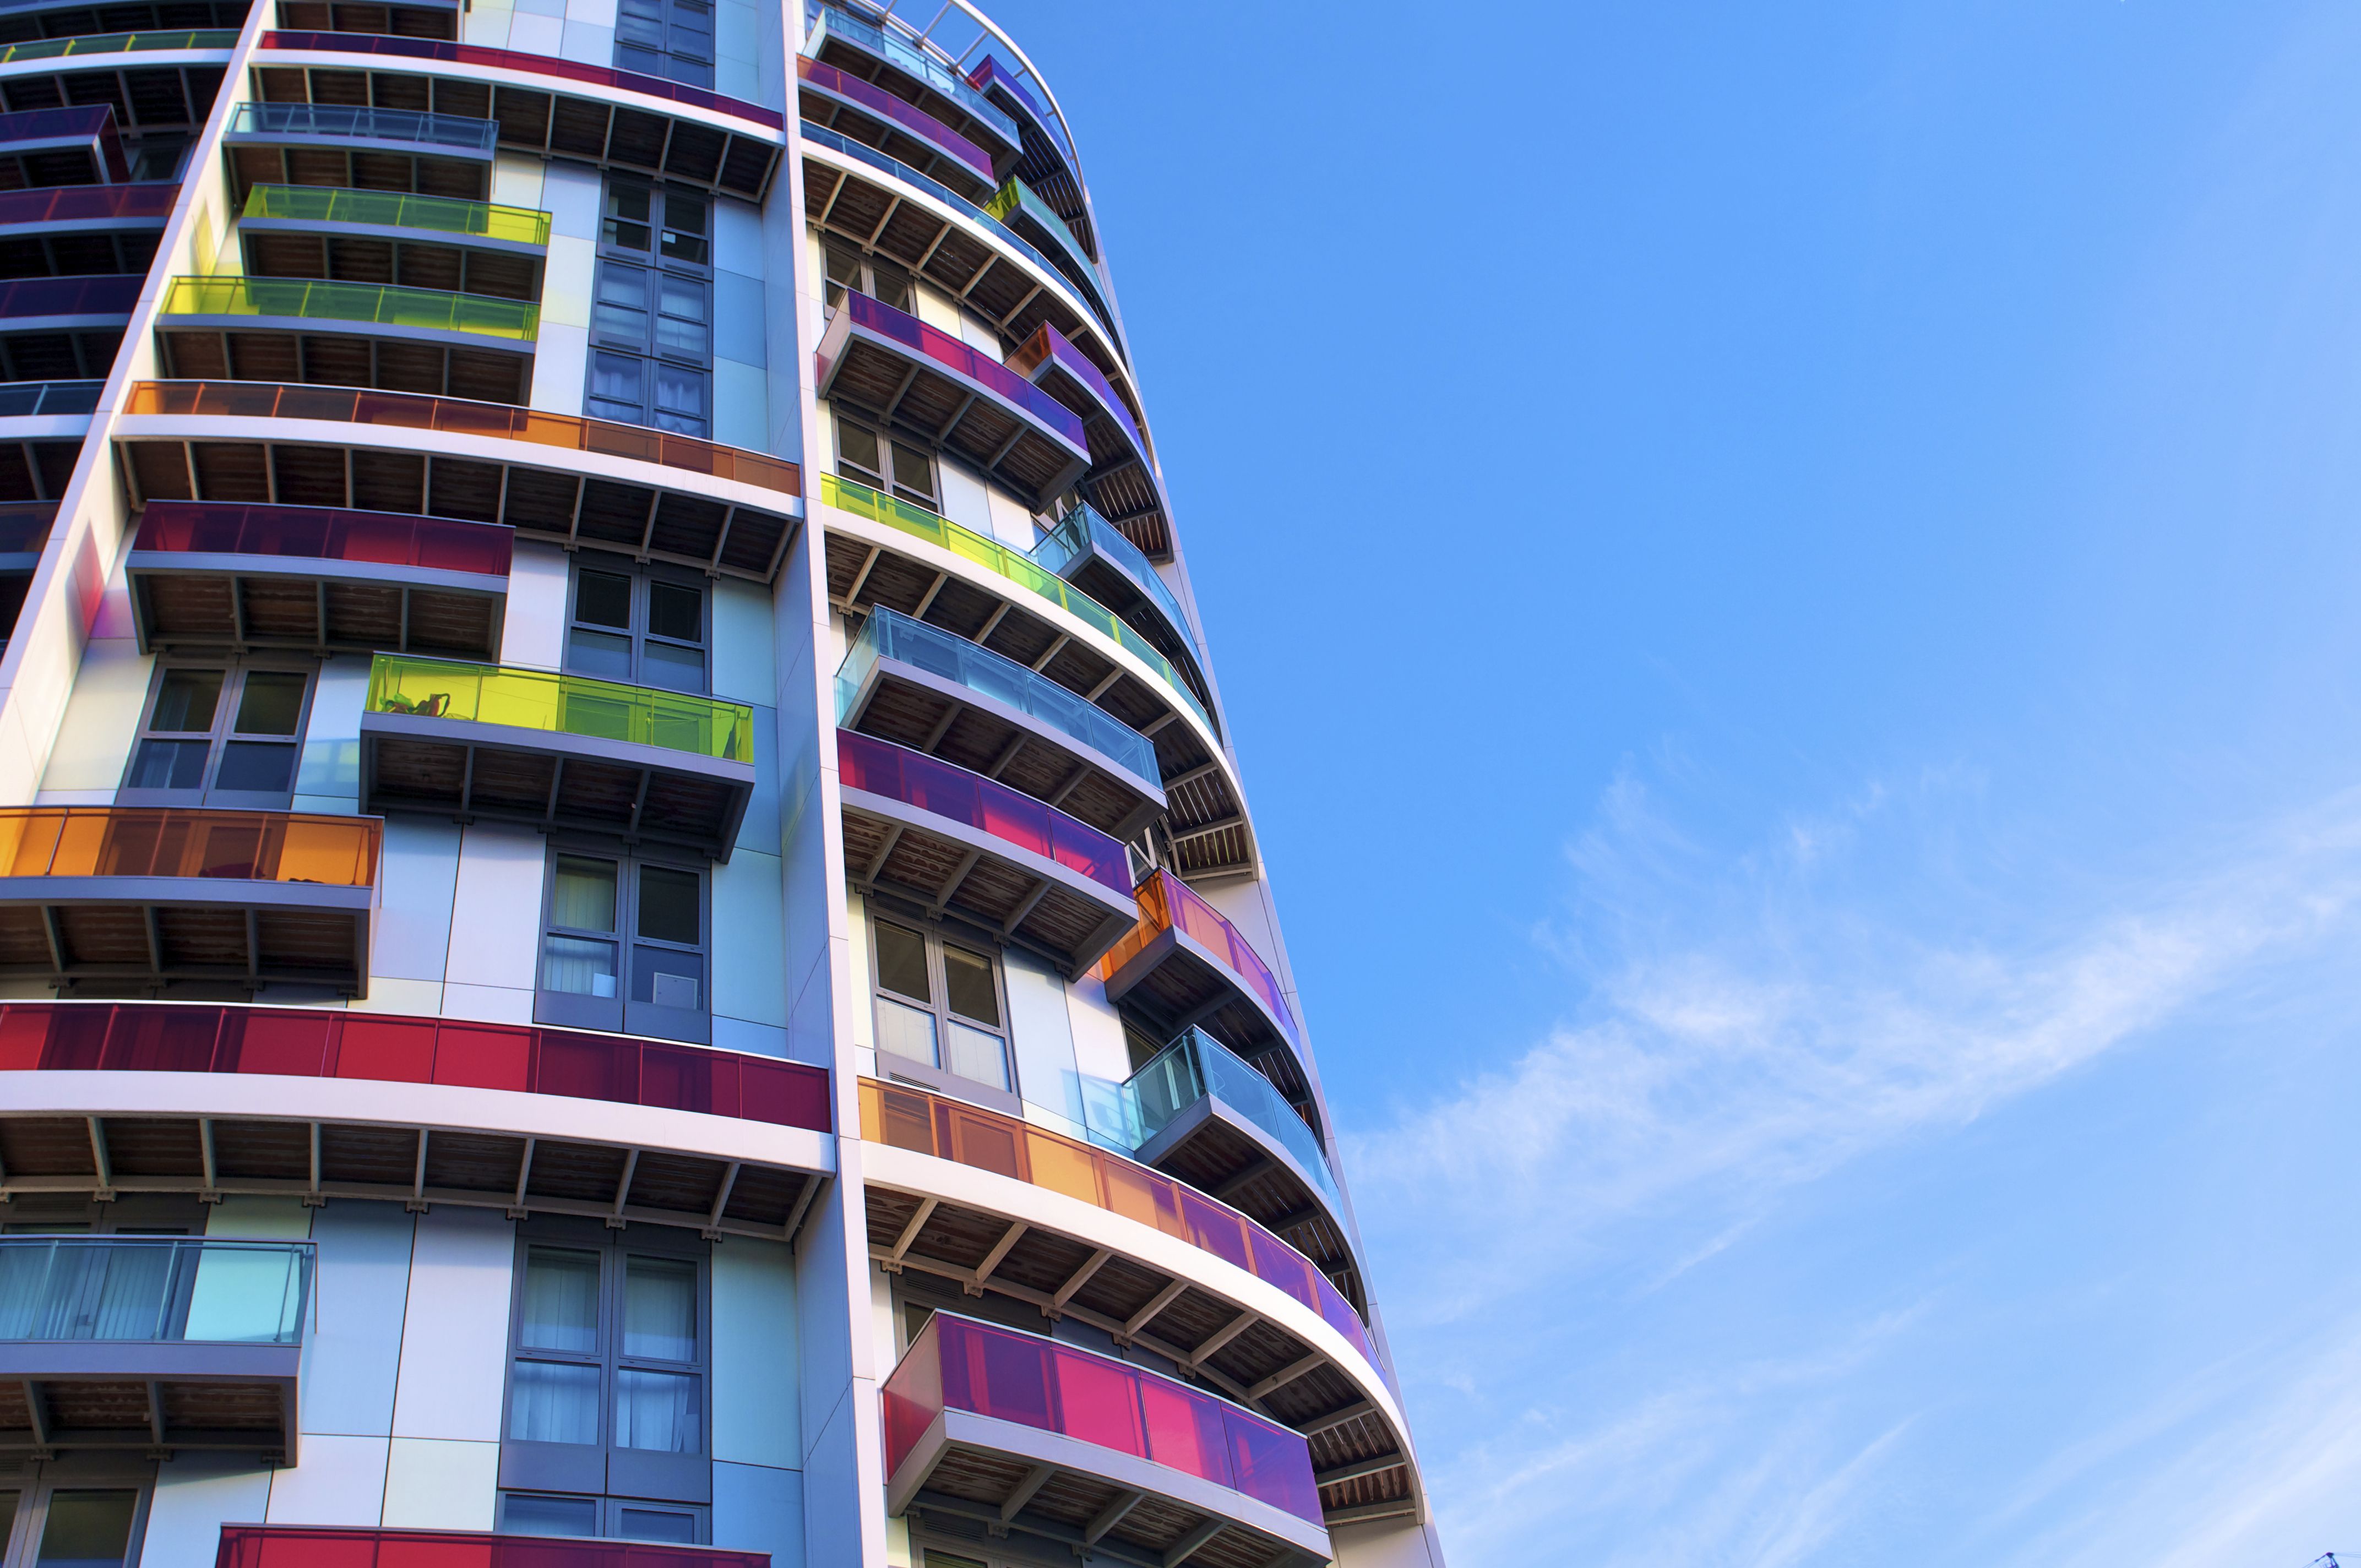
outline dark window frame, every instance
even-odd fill
[[[715,597],[709,580],[692,571],[656,565],[634,565],[601,558],[586,561],[577,557],[568,579],[562,668],[568,672],[689,695],[710,696],[713,677]],[[659,586],[673,590],[692,590],[699,596],[698,635],[694,642],[653,630],[655,590]],[[628,585],[629,605],[626,625],[582,619],[582,598],[585,576],[624,580]],[[696,687],[685,687],[648,679],[650,644],[675,649],[695,649],[700,656],[701,675]],[[629,642],[629,674],[621,676],[592,668],[576,658],[576,634],[625,638]]]
[[[116,805],[214,806],[240,809],[290,810],[300,777],[304,743],[319,691],[321,666],[317,661],[263,655],[212,659],[160,655],[156,659],[116,796]],[[300,674],[304,682],[291,735],[235,729],[250,674]],[[219,673],[223,678],[210,728],[204,731],[156,729],[157,709],[170,678],[177,672]],[[215,782],[229,745],[285,745],[291,752],[286,791],[258,791],[218,788]],[[145,786],[133,784],[149,743],[194,744],[201,737],[207,748],[200,784],[194,787]]]
[[[839,476],[940,515],[942,508],[941,460],[939,454],[896,436],[866,419],[836,409],[834,413],[836,462]],[[876,444],[876,463],[866,463],[848,449],[847,432],[856,433]],[[905,459],[917,459],[925,464],[928,491],[909,482]],[[884,466],[890,461],[894,469],[889,477]]]
[[[712,867],[688,854],[617,846],[574,834],[549,837],[544,860],[536,956],[534,1019],[538,1023],[697,1044],[711,1044],[714,959]],[[699,941],[695,946],[638,934],[638,901],[642,873],[648,869],[694,875],[697,883]],[[602,861],[616,867],[616,924],[612,930],[562,925],[556,919],[555,898],[559,864],[562,858]],[[606,997],[554,988],[547,984],[548,942],[553,938],[610,943],[615,952],[615,996]],[[653,974],[666,971],[651,970],[651,1000],[634,999],[634,949],[644,945],[664,953],[695,953],[699,964],[697,1008],[666,1007],[653,1002]]]
[[[1021,1086],[1014,1038],[1005,958],[998,943],[956,931],[945,932],[943,921],[910,917],[873,905],[866,911],[872,1035],[881,1076],[892,1077],[1016,1114],[1022,1114]],[[996,1028],[950,1008],[946,948],[987,961],[999,1019]],[[930,999],[923,1005],[906,992],[889,990],[884,980],[881,925],[918,937],[924,943]],[[1005,1083],[994,1084],[960,1073],[948,1066],[950,1030],[956,1025],[999,1038]],[[886,1047],[888,1008],[901,1007],[932,1019],[935,1060],[930,1062]]]
[[[717,285],[711,254],[717,200],[707,192],[611,174],[602,185],[601,222],[594,275],[584,395],[586,414],[710,440],[713,424],[713,366]],[[701,341],[694,353],[679,340],[666,342],[664,323],[692,319],[664,308],[674,290],[694,290],[703,313]],[[637,274],[642,302],[636,305],[620,296],[631,291],[621,282],[624,273]],[[667,389],[694,388],[695,410],[675,395],[667,402]],[[627,398],[622,382],[635,378],[635,389]],[[642,216],[627,210],[635,202],[645,209]],[[674,221],[695,215],[695,225]]]
[[[708,0],[623,0],[617,12],[613,62],[617,68],[707,88],[714,87],[718,58],[718,6]],[[654,16],[634,15],[634,10],[655,12]],[[700,13],[704,25],[696,25]]]
[[[502,1533],[534,1536],[538,1534],[511,1522],[510,1503],[517,1498],[543,1499],[589,1504],[592,1518],[591,1538],[653,1542],[655,1538],[622,1534],[622,1515],[627,1511],[652,1511],[690,1519],[693,1528],[690,1541],[673,1544],[710,1544],[710,1508],[704,1505],[667,1500],[608,1497],[579,1493],[554,1493],[519,1489],[504,1489],[499,1496],[497,1530]]]
[[[0,1483],[0,1494],[15,1497],[15,1514],[6,1531],[0,1533],[0,1568],[35,1568],[51,1503],[59,1493],[130,1491],[135,1497],[123,1563],[126,1568],[137,1568],[153,1503],[155,1467],[152,1461],[131,1461],[106,1455],[75,1455],[64,1459],[28,1463],[20,1475]]]

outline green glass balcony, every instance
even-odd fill
[[[0,63],[13,63],[33,60],[155,50],[227,50],[235,46],[238,35],[235,29],[203,29],[195,30],[123,33],[38,39],[0,46]]]
[[[753,787],[756,749],[752,707],[699,695],[619,684],[577,675],[403,655],[379,655],[373,662],[362,719],[362,773],[366,809],[530,821],[545,828],[676,844],[726,859]]]
[[[303,280],[241,277],[201,278],[184,277],[172,280],[160,313],[167,317],[274,318],[290,323],[335,323],[393,329],[404,334],[423,332],[453,334],[531,345],[537,337],[539,306],[532,302],[421,289]]]
[[[547,212],[453,198],[382,192],[262,184],[250,191],[241,214],[243,218],[357,225],[422,231],[461,240],[475,239],[544,247],[550,238],[552,217]]]

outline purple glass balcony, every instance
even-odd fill
[[[313,652],[437,651],[479,658],[498,656],[514,531],[502,525],[338,509],[157,499],[147,506],[126,566],[143,649],[282,648]]]
[[[55,187],[127,181],[128,168],[111,105],[43,108],[0,114],[0,162],[13,164],[25,186]]]
[[[931,115],[877,86],[836,67],[805,56],[797,56],[797,71],[802,87],[800,110],[803,117],[851,136],[937,178],[953,171],[943,167],[946,159],[956,162],[961,183],[977,182],[985,192],[995,185],[993,159],[983,148]]]
[[[102,322],[111,318],[126,317],[137,301],[145,278],[137,275],[102,275],[83,277],[42,277],[19,279],[0,284],[0,321],[15,322],[31,319]]]
[[[224,1524],[214,1568],[770,1568],[770,1553],[700,1547],[645,1544],[617,1541],[366,1528]]]
[[[170,214],[181,191],[177,183],[144,182],[130,184],[65,186],[50,189],[32,189],[0,192],[0,225],[11,228],[105,225],[152,220],[159,224]]]
[[[995,104],[1010,114],[1020,128],[1024,150],[1014,172],[1027,182],[1071,230],[1086,256],[1095,262],[1098,254],[1094,225],[1082,183],[1079,159],[1060,114],[1043,104],[1049,93],[1021,68],[1012,68],[989,54],[969,74],[968,81]]]
[[[1277,1561],[1280,1552],[1302,1552],[1323,1561],[1332,1556],[1307,1443],[1301,1436],[1235,1405],[1133,1365],[1035,1335],[939,1312],[931,1318],[883,1387],[889,1514],[898,1514],[935,1495],[997,1509],[1007,1524],[1029,1522],[1055,1539],[1172,1563],[1210,1548],[1222,1561]]]

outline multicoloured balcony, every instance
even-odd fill
[[[775,577],[793,532],[801,476],[794,462],[642,427],[489,403],[402,393],[237,381],[171,382],[133,382],[116,427],[136,499],[263,503],[293,493],[363,510],[414,512],[512,526],[519,534],[580,548],[672,563],[767,584]],[[535,446],[641,465],[640,477],[615,474],[609,464],[533,464]],[[748,504],[708,479],[785,499],[780,509]],[[421,442],[421,432],[459,438],[459,442]]]
[[[770,1554],[691,1546],[643,1544],[617,1540],[569,1539],[389,1529],[224,1524],[214,1568],[772,1568]]]
[[[1126,1363],[1036,1335],[938,1311],[933,1314],[883,1387],[888,1515],[917,1507],[1023,1530],[1083,1552],[1106,1551],[1175,1567],[1203,1553],[1208,1562],[1284,1565],[1329,1561],[1332,1555],[1307,1445],[1301,1436],[1235,1405]]]
[[[756,782],[752,707],[701,696],[544,671],[381,654],[374,661],[360,728],[363,809],[523,822],[549,830],[588,833],[625,842],[672,845],[726,861]]]
[[[129,113],[117,115],[118,127],[126,134],[172,138],[193,135],[208,117],[237,33],[236,28],[176,29],[21,40],[0,49],[0,65],[6,68],[6,101],[27,110],[48,105],[110,104]],[[176,180],[181,148],[169,140],[152,159],[132,154],[130,177],[135,180]]]
[[[159,308],[157,336],[174,377],[273,380],[290,374],[310,380],[522,404],[529,389],[539,322],[538,303],[434,290],[296,279],[226,277],[173,279]]]
[[[1060,271],[1093,299],[1097,294],[1097,276],[1093,260],[1069,224],[1054,211],[1021,178],[1012,175],[982,204],[985,212],[1039,247]]]
[[[1045,323],[1006,360],[1009,367],[1034,381],[1084,420],[1093,462],[1081,485],[1091,504],[1151,556],[1169,559],[1171,550],[1168,506],[1150,447],[1132,411],[1100,369],[1053,326]]]
[[[988,150],[994,164],[1015,159],[1022,148],[1016,121],[946,63],[889,27],[881,27],[834,6],[823,6],[807,36],[806,49],[811,57],[878,87],[916,106]]]
[[[1012,786],[1120,839],[1132,838],[1165,806],[1151,742],[1084,698],[1008,658],[890,609],[881,608],[865,621],[836,675],[838,724],[912,749]]]
[[[884,425],[912,430],[923,444],[945,448],[1043,506],[1088,468],[1089,453],[1083,422],[1071,411],[989,355],[865,294],[846,293],[822,337],[817,355],[818,395],[868,413]]]
[[[298,1459],[298,1381],[313,1260],[312,1244],[114,1235],[0,1236],[0,1453],[45,1457],[61,1453],[231,1451],[259,1454],[264,1463],[291,1464]]]
[[[330,188],[384,187],[390,171],[401,170],[412,192],[478,201],[489,194],[489,170],[500,131],[488,112],[470,114],[330,103],[248,101],[236,104],[224,136],[238,201],[256,184],[287,184]]]
[[[159,32],[184,30],[197,25],[236,31],[247,16],[246,0],[112,0],[102,17],[86,7],[51,9],[40,0],[16,0],[16,4],[0,10],[0,41],[10,44],[82,37],[102,23],[111,31]]]
[[[995,185],[993,155],[924,109],[839,67],[800,54],[796,60],[799,112],[806,124],[816,124],[876,149],[957,190],[970,202],[988,196]]]
[[[27,188],[127,182],[130,173],[112,107],[103,104],[85,106],[33,109],[0,114],[0,170],[14,175],[11,184]]]
[[[552,216],[544,211],[389,192],[258,185],[248,192],[237,226],[248,272],[257,276],[321,279],[400,277],[405,284],[521,301],[539,301]]]
[[[179,186],[159,181],[123,185],[90,185],[0,192],[0,224],[14,229],[32,229],[43,232],[108,229],[126,225],[159,228],[170,213],[179,194]]]
[[[1301,1063],[1302,1048],[1297,1025],[1277,978],[1243,934],[1185,883],[1160,869],[1137,887],[1138,925],[1106,956],[1101,967],[1109,999],[1141,1015],[1161,1037],[1171,1036],[1189,1022],[1202,1023],[1240,1054],[1257,1060],[1274,1055],[1290,1063]],[[1274,1079],[1292,1097],[1309,1097],[1298,1067]]]
[[[1047,956],[1071,976],[1084,972],[1122,934],[1131,900],[1128,855],[1123,844],[1065,813],[988,778],[867,735],[839,729],[837,752],[842,787],[846,863],[850,876],[863,890],[899,897],[932,913],[951,911]]]
[[[1021,69],[1014,69],[989,53],[969,73],[969,81],[991,101],[1011,114],[1022,135],[1024,152],[1015,172],[1035,189],[1072,230],[1087,254],[1095,261],[1098,252],[1094,226],[1081,180],[1078,158],[1058,114],[1045,107],[1031,85]]]
[[[329,653],[419,651],[489,658],[499,653],[514,531],[496,525],[337,509],[158,500],[145,507],[126,567],[142,651],[284,649]]]
[[[226,51],[235,46],[237,37],[236,28],[179,29],[75,36],[19,41],[0,46],[0,65],[40,60],[148,51]]]
[[[258,811],[105,807],[0,807],[0,974],[42,981],[66,992],[255,991],[274,983],[313,987],[357,997],[367,995],[370,934],[378,903],[381,824],[372,818]]]

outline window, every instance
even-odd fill
[[[978,1087],[1009,1096],[1014,1092],[999,959],[982,947],[969,947],[914,926],[877,917],[872,921],[877,1049],[891,1058],[890,1069],[919,1081],[970,1094]]]
[[[709,1301],[706,1245],[666,1233],[632,1231],[627,1239],[594,1222],[541,1219],[522,1226],[501,1472],[504,1518],[525,1533],[627,1535],[648,1540],[695,1540],[697,1516],[662,1504],[699,1499],[709,1482],[706,1433]],[[610,1507],[614,1497],[653,1499]],[[626,1519],[622,1509],[640,1510],[646,1517]]]
[[[703,1043],[710,1040],[705,877],[691,867],[553,848],[550,856],[536,1020],[549,1024],[610,1030]]]
[[[199,803],[286,807],[292,794],[312,679],[307,671],[236,665],[170,665],[159,666],[123,788],[126,804]]]
[[[705,87],[714,85],[714,12],[708,0],[620,0],[617,16],[614,63],[619,68]]]
[[[889,262],[832,244],[825,247],[826,284],[825,313],[831,315],[848,291],[865,293],[885,304],[908,313],[916,310],[911,276]]]
[[[934,461],[928,452],[887,436],[839,414],[835,420],[840,476],[930,510],[939,511]],[[885,466],[891,463],[890,483]]]
[[[685,575],[607,570],[581,565],[575,573],[565,662],[567,671],[616,681],[692,693],[708,691],[708,619],[704,584]]]
[[[511,1492],[501,1497],[499,1530],[505,1534],[596,1537],[664,1543],[697,1544],[706,1541],[704,1509],[631,1499]]]
[[[593,416],[705,438],[710,433],[713,289],[710,274],[710,202],[699,194],[617,179],[608,181],[594,292],[587,410]]]
[[[132,1560],[143,1531],[150,1465],[129,1466],[119,1461],[43,1463],[27,1479],[0,1487],[0,1562],[11,1568],[120,1568]]]

